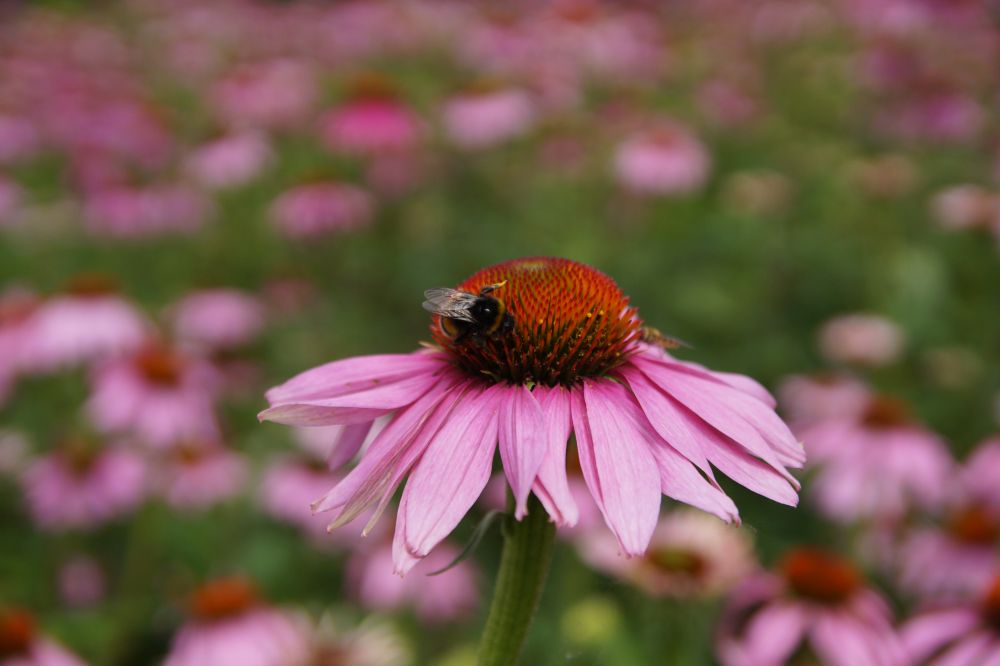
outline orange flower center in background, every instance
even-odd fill
[[[657,570],[665,573],[685,575],[697,579],[702,577],[708,569],[708,562],[698,553],[680,548],[662,547],[658,548],[653,547],[646,554],[646,560]]]
[[[812,548],[802,548],[794,550],[787,554],[779,565],[778,570],[796,595],[808,600],[828,604],[837,604],[848,600],[863,584],[858,572],[850,563],[836,555]]]
[[[36,633],[35,622],[31,615],[18,609],[0,610],[0,658],[12,657],[19,655],[25,655],[29,650]]]
[[[259,599],[255,586],[248,580],[238,577],[233,577],[211,581],[196,589],[192,594],[189,600],[189,609],[192,615],[201,620],[218,620],[237,616],[258,603]]]
[[[37,308],[40,302],[38,298],[32,295],[24,293],[5,296],[0,302],[0,327],[20,323],[26,320]]]
[[[623,361],[639,337],[642,323],[626,297],[611,278],[592,268],[566,259],[548,258],[530,258],[514,260],[483,269],[458,286],[457,290],[476,295],[486,286],[505,283],[489,295],[502,303],[513,324],[508,330],[456,337],[446,332],[438,315],[434,316],[430,331],[437,342],[456,357],[460,366],[476,376],[517,384],[533,382],[549,385],[572,385],[584,377],[602,376]]]
[[[68,469],[78,476],[85,476],[91,469],[99,456],[99,447],[96,442],[89,438],[79,434],[75,434],[67,437],[58,442],[58,452]]]
[[[179,354],[168,348],[156,345],[145,348],[136,355],[135,360],[138,369],[149,382],[165,386],[175,386],[180,383],[183,367],[183,361]]]
[[[862,422],[865,426],[875,429],[887,429],[908,425],[911,421],[908,408],[903,401],[893,397],[885,396],[878,396],[871,399],[862,415]]]
[[[104,296],[113,293],[118,289],[115,280],[108,275],[94,272],[76,275],[67,282],[64,288],[65,292],[71,295],[81,297],[95,297]]]
[[[997,576],[989,588],[981,604],[981,609],[983,616],[990,625],[1000,634],[1000,576]]]
[[[348,98],[354,100],[392,100],[396,98],[398,92],[396,86],[388,76],[376,71],[365,71],[356,75],[350,82],[348,86]]]
[[[967,544],[989,546],[993,545],[1000,536],[1000,523],[994,515],[984,507],[980,505],[972,505],[953,514],[947,524],[948,532],[957,540]]]

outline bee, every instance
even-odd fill
[[[649,326],[644,326],[641,330],[641,341],[669,350],[685,347],[691,347],[691,345],[677,338],[665,334],[653,327]]]
[[[442,331],[457,344],[470,338],[481,343],[484,337],[496,338],[510,332],[514,326],[514,319],[507,311],[504,302],[491,294],[505,285],[505,281],[483,287],[477,295],[448,288],[436,288],[425,291],[424,295],[426,299],[422,305],[425,310],[441,317],[440,323]]]

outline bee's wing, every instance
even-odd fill
[[[425,300],[422,305],[425,310],[443,317],[475,323],[474,319],[469,311],[477,299],[475,295],[448,288],[436,288],[424,291]]]

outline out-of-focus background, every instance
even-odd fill
[[[337,480],[322,460],[331,433],[301,433],[255,420],[266,388],[319,363],[349,355],[409,351],[429,337],[422,290],[456,284],[482,266],[523,255],[560,255],[593,265],[615,278],[647,322],[692,344],[676,355],[717,369],[750,374],[778,393],[779,411],[804,431],[822,421],[860,419],[876,429],[903,424],[940,448],[918,483],[900,472],[901,500],[889,507],[859,499],[880,477],[857,458],[858,487],[831,499],[822,491],[851,485],[851,461],[841,461],[837,480],[816,484],[824,465],[806,468],[801,508],[778,507],[724,481],[743,513],[748,569],[772,567],[794,545],[815,544],[846,555],[888,601],[897,625],[935,596],[907,585],[907,543],[914,529],[960,534],[947,493],[969,452],[996,430],[1000,415],[1000,56],[999,7],[969,0],[700,0],[680,2],[365,2],[140,0],[98,3],[55,1],[0,4],[0,606],[0,640],[0,660],[44,639],[94,665],[155,664],[176,651],[181,631],[250,606],[292,615],[344,652],[368,641],[373,663],[470,664],[498,558],[499,536],[490,531],[470,559],[439,577],[424,574],[451,561],[491,505],[488,497],[450,540],[437,563],[402,580],[391,577],[387,529],[361,540],[354,525],[328,536],[307,507]],[[715,664],[718,611],[729,587],[645,586],[595,557],[590,535],[600,524],[563,535],[525,664]],[[977,538],[985,568],[996,567],[1000,516],[983,514]],[[698,578],[705,568],[662,556],[653,567]],[[906,402],[871,414],[875,391]],[[974,598],[972,587],[948,598]]]

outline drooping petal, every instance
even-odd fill
[[[554,522],[560,526],[575,526],[579,518],[579,510],[569,488],[566,468],[567,464],[566,453],[568,441],[572,427],[570,412],[570,394],[565,388],[536,386],[534,390],[544,416],[545,442],[546,450],[532,490],[539,499]]]
[[[575,391],[571,410],[584,477],[608,525],[615,534],[623,551],[629,556],[644,553],[655,528],[660,506],[660,480],[656,463],[649,449],[641,423],[644,417],[625,387],[610,380],[588,381],[581,391]]]
[[[474,386],[453,408],[448,418],[434,436],[407,480],[397,516],[397,538],[402,537],[407,553],[416,558],[421,558],[451,532],[482,492],[489,478],[498,437],[497,404],[504,386],[494,386],[484,390]],[[411,564],[410,558],[399,558],[396,562],[397,573],[405,574]]]
[[[713,514],[726,522],[740,523],[738,510],[732,500],[718,487],[709,482],[687,459],[664,442],[659,445],[649,446],[656,461],[660,475],[661,491],[667,496]]]
[[[292,402],[304,402],[327,399],[350,393],[368,390],[412,376],[432,373],[441,368],[445,360],[442,354],[421,351],[407,354],[391,354],[354,357],[332,362],[310,369],[267,391],[266,396],[271,405]]]
[[[411,405],[397,413],[375,439],[354,469],[325,496],[313,505],[314,513],[340,509],[330,528],[347,523],[386,494],[391,494],[398,482],[423,451],[422,448],[447,416],[453,406],[467,388],[468,382],[457,381],[453,378],[444,378],[431,390]]]
[[[344,426],[338,434],[331,447],[327,460],[328,466],[331,471],[336,470],[349,461],[357,454],[372,428],[374,422],[365,422],[358,424]]]
[[[778,664],[785,663],[802,640],[807,620],[807,612],[800,605],[776,603],[764,607],[751,618],[744,632],[745,649],[748,655],[761,664]]]
[[[979,618],[973,610],[965,608],[959,608],[938,612],[931,612],[910,621],[901,629],[900,636],[908,654],[916,661],[921,661],[958,637],[968,635],[978,623]]]
[[[515,499],[515,519],[520,520],[527,513],[527,500],[546,451],[546,438],[545,421],[540,404],[526,386],[512,386],[499,389],[498,421],[499,425],[499,450],[504,469]]]
[[[426,372],[421,374],[408,376],[392,383],[380,384],[375,387],[330,398],[312,399],[295,402],[282,402],[262,411],[257,417],[262,420],[268,420],[288,425],[305,426],[346,425],[368,422],[378,417],[410,404],[425,393],[440,380],[440,374],[433,372]]]

